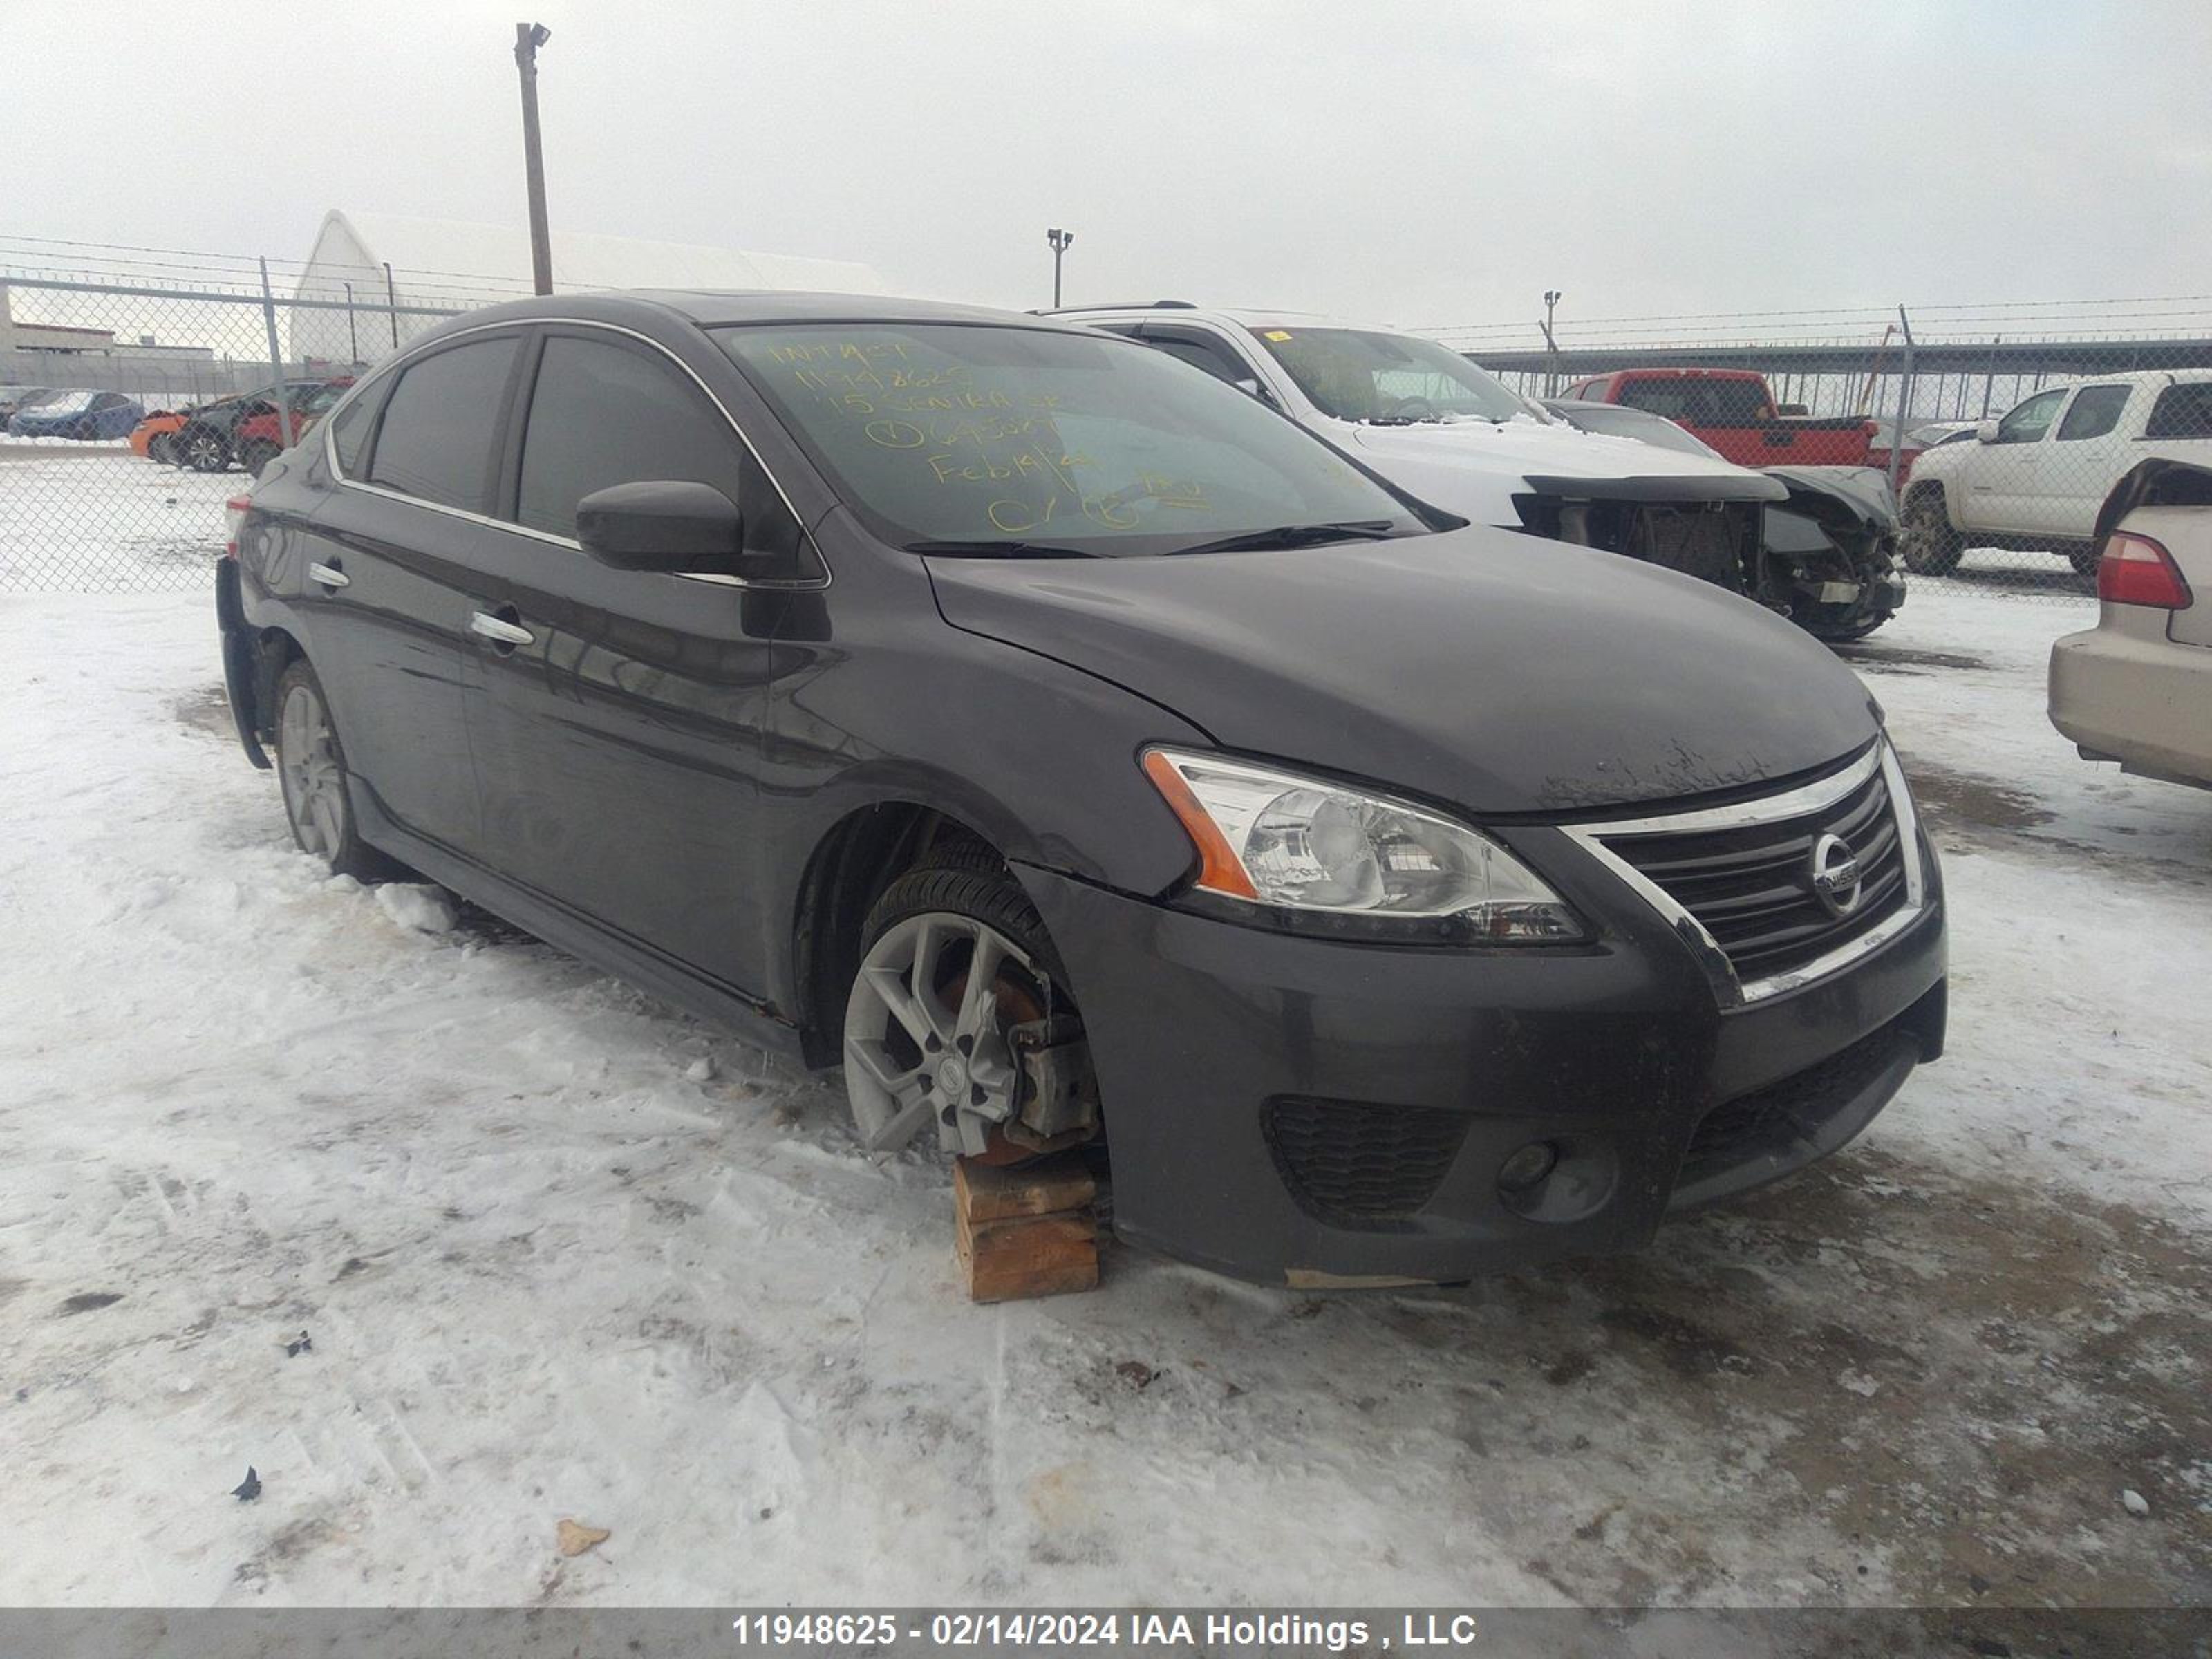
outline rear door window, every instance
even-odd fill
[[[2132,388],[2124,384],[2087,386],[2077,392],[2061,423],[2057,436],[2057,442],[2073,441],[2106,435],[2116,428]]]
[[[372,383],[334,419],[331,430],[340,473],[350,477],[358,476],[360,465],[374,417],[391,384],[386,380]]]
[[[2160,392],[2146,423],[2145,437],[2152,439],[2212,439],[2212,380],[2172,385]]]
[[[497,429],[519,344],[517,337],[466,343],[426,356],[402,370],[386,403],[369,462],[368,482],[435,504],[485,514],[492,509]]]

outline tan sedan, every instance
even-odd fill
[[[2089,759],[2118,761],[2125,772],[2212,788],[2212,468],[2153,460],[2135,470],[2114,493],[2100,520],[2101,555],[2096,573],[2102,613],[2095,628],[2061,638],[2053,646],[2049,674],[2050,719]]]

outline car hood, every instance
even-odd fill
[[[1866,467],[1803,466],[1765,468],[1767,475],[1783,482],[1795,495],[1801,494],[1826,497],[1844,506],[1867,524],[1880,527],[1894,527],[1898,513],[1884,472]]]
[[[943,616],[954,626],[1036,652],[1115,683],[1195,724],[1225,748],[1323,769],[1492,814],[1573,811],[1729,790],[1824,766],[1862,748],[1878,729],[1869,697],[1850,671],[1790,624],[1709,584],[1605,553],[1477,526],[1444,533],[1277,552],[1074,561],[933,558],[927,562]]]
[[[1474,420],[1395,426],[1332,422],[1329,435],[1387,473],[1389,458],[1441,462],[1556,478],[1700,477],[1755,482],[1759,474],[1717,458],[1664,448],[1632,439],[1583,432],[1564,423],[1542,423],[1531,419],[1516,419],[1499,423]]]

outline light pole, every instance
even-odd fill
[[[1547,290],[1543,296],[1546,311],[1543,330],[1551,364],[1547,375],[1547,395],[1556,394],[1559,377],[1559,353],[1553,330],[1553,313],[1557,302],[1564,297],[1561,290]]]
[[[1048,241],[1054,252],[1053,306],[1056,309],[1061,306],[1061,261],[1066,250],[1075,240],[1074,233],[1054,227],[1047,231]]]
[[[538,295],[550,295],[553,284],[537,92],[537,52],[550,39],[550,30],[541,24],[518,22],[514,53],[520,76],[534,287]]]

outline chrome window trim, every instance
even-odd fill
[[[552,325],[601,330],[635,340],[658,352],[685,374],[710,401],[774,489],[823,569],[821,578],[767,581],[706,572],[665,573],[678,580],[761,591],[818,591],[831,586],[835,574],[785,488],[721,399],[692,368],[658,340],[627,326],[581,318],[546,316],[514,319],[471,326],[428,340],[365,376],[321,419],[325,462],[334,480],[342,486],[517,534],[583,554],[581,544],[574,538],[428,500],[346,475],[337,459],[334,434],[338,416],[371,385],[388,375],[397,376],[418,358],[471,335]]]
[[[1676,930],[1702,945],[1699,954],[1725,1010],[1764,1002],[1838,973],[1886,946],[1917,923],[1927,910],[1926,878],[1919,852],[1917,813],[1893,746],[1885,733],[1867,753],[1833,775],[1785,793],[1728,806],[1601,823],[1560,825],[1561,831],[1645,901]],[[1905,903],[1880,924],[1811,962],[1781,974],[1747,981],[1738,976],[1722,946],[1686,908],[1605,843],[1610,839],[1693,833],[1784,822],[1823,811],[1863,787],[1878,769],[1882,773],[1899,840],[1905,887]]]

